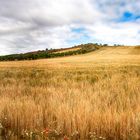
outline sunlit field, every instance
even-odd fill
[[[18,137],[19,139],[48,140],[106,140],[140,140],[140,47],[104,47],[96,51],[87,54],[58,58],[37,60],[33,61],[24,61],[0,62],[0,132],[1,136],[10,139],[10,137]]]
[[[70,51],[76,51],[82,49],[79,47],[75,47],[77,48],[67,48],[63,50],[60,50],[52,53],[62,53]]]

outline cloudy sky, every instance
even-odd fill
[[[131,45],[135,45],[140,44],[140,0],[0,0],[0,55],[25,52],[36,50],[39,50],[47,48],[62,48],[72,46],[77,44],[88,43],[88,42],[95,43],[121,44]]]

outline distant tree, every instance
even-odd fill
[[[98,43],[96,43],[94,44],[98,46]]]
[[[108,44],[104,44],[103,46],[108,46]]]

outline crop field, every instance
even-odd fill
[[[76,51],[82,49],[79,47],[75,47],[77,48],[68,48],[63,50],[63,49],[52,53],[62,53],[70,51]]]
[[[17,139],[48,140],[128,140],[140,140],[140,47],[123,47],[103,47],[98,50],[86,54],[56,58],[27,61],[22,61],[0,62],[0,132],[1,136],[8,139],[13,138],[13,140]]]

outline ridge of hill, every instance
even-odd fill
[[[2,56],[0,56],[0,61],[6,61],[23,60],[33,60],[47,58],[52,58],[66,56],[81,54],[83,54],[94,51],[104,46],[107,46],[107,44],[101,45],[90,43],[86,44],[83,44],[68,48],[54,49],[50,49],[42,50],[31,52],[18,54],[14,54]]]
[[[100,48],[104,48],[103,49],[107,47],[111,48],[110,47],[115,49],[117,46],[117,48],[121,48],[121,51],[123,51],[123,49],[122,48],[132,48],[130,54],[131,53],[132,54],[140,54],[140,46],[123,46],[119,45],[109,46],[107,44],[101,45],[100,43],[100,45],[96,43],[97,44],[89,43],[87,44],[83,44],[72,47],[67,48],[53,49],[40,50],[32,52],[18,54],[14,54],[2,56],[0,56],[0,61],[7,61],[24,60],[34,60],[38,59],[53,58],[68,56],[72,56],[74,55],[90,53],[91,51],[91,53],[97,50],[103,50]],[[117,53],[117,50],[114,52],[112,53]],[[111,52],[107,52],[109,53]],[[109,55],[111,54],[107,54]],[[112,49],[111,50],[112,52]],[[128,50],[130,51],[129,49]],[[119,51],[120,53],[120,50]]]

